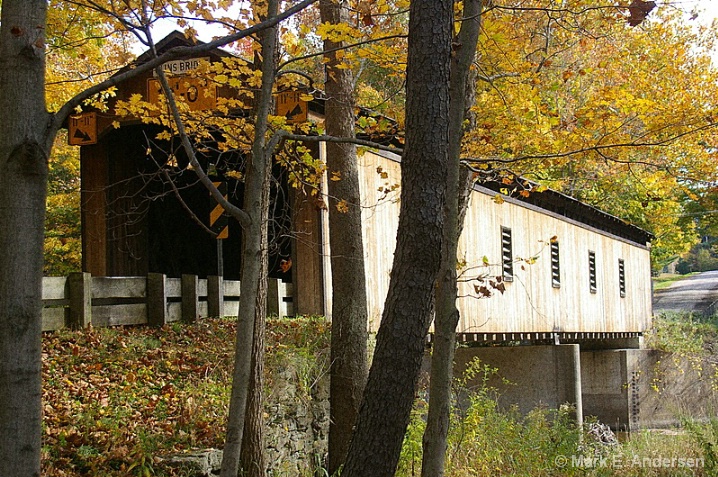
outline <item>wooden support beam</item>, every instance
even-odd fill
[[[267,315],[275,315],[281,318],[282,299],[282,295],[280,292],[280,280],[274,279],[268,279],[267,300]]]
[[[209,276],[207,279],[207,289],[208,315],[211,317],[224,317],[224,285],[222,276]],[[271,283],[270,288],[271,290]]]
[[[92,277],[90,273],[86,272],[78,272],[69,274],[67,282],[68,292],[70,302],[68,310],[68,322],[70,327],[74,329],[82,329],[88,327],[92,322]]]
[[[167,322],[167,298],[166,275],[159,273],[149,273],[147,276],[147,317],[149,326],[163,327]]]
[[[182,304],[182,319],[184,322],[191,323],[195,322],[199,316],[199,281],[197,275],[182,275],[181,280]]]

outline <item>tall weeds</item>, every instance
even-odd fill
[[[537,408],[525,415],[520,414],[516,408],[502,409],[498,403],[497,391],[488,386],[489,379],[498,374],[499,370],[475,360],[469,364],[466,373],[456,380],[451,426],[449,432],[446,477],[482,476],[565,477],[579,476],[662,477],[718,475],[718,417],[707,424],[691,423],[686,426],[686,435],[680,432],[667,434],[648,432],[637,433],[623,443],[606,444],[587,431],[600,424],[590,420],[581,428],[573,420],[573,409],[567,405],[557,409]],[[410,426],[405,440],[397,477],[412,477],[421,475],[421,444],[427,403],[424,395],[420,394],[415,406]]]

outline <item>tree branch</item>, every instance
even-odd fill
[[[213,182],[205,172],[196,157],[195,152],[184,127],[184,123],[180,115],[175,98],[165,74],[161,67],[157,67],[155,70],[166,96],[169,107],[183,147],[196,174],[201,182],[209,192],[214,199],[233,217],[237,220],[242,227],[246,227],[250,224],[251,220],[247,213],[227,200],[215,186]]]
[[[514,12],[525,11],[532,11],[552,13],[567,13],[573,15],[581,15],[596,10],[608,9],[615,10],[624,10],[628,9],[628,5],[599,5],[577,9],[567,8],[532,7],[509,6],[505,6],[494,4],[492,4],[489,9],[494,10],[501,10]]]
[[[204,223],[188,205],[182,197],[179,190],[167,171],[166,169],[162,168],[162,172],[169,184],[173,191],[176,198],[180,203],[181,206],[194,222],[208,233],[214,237],[217,237],[218,234],[206,225]]]
[[[488,75],[490,76],[478,74],[475,76],[480,80],[492,84],[496,80],[511,77],[519,77],[521,73],[514,73],[507,72],[503,73],[499,73],[492,75]]]
[[[280,64],[277,69],[280,70],[291,63],[324,55],[325,54],[341,50],[345,50],[364,45],[392,39],[407,38],[407,35],[401,35],[397,34],[379,38],[374,38],[334,48],[327,49],[316,53],[309,54],[290,59]]]
[[[291,133],[285,130],[280,130],[275,133],[275,137],[279,139],[273,142],[276,147],[281,139],[308,142],[321,142],[344,143],[348,143],[369,148],[380,150],[393,153],[399,155],[403,154],[403,149],[382,145],[372,141],[359,139],[351,137],[339,137],[323,135],[311,136],[313,135],[300,135]]]
[[[541,159],[564,158],[579,154],[591,152],[600,153],[605,150],[625,148],[646,147],[658,147],[667,146],[679,139],[694,134],[717,127],[718,123],[712,122],[708,124],[673,136],[662,140],[650,142],[635,142],[606,144],[604,145],[600,144],[564,152],[559,152],[543,154],[529,154],[508,159],[499,157],[489,157],[480,159],[476,158],[468,158],[462,159],[462,163],[467,165],[473,162],[494,162],[507,164],[526,160]],[[634,163],[637,161],[619,161],[615,159],[606,157],[611,161],[618,162]]]

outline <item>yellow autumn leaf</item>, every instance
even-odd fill
[[[346,200],[342,199],[336,205],[337,210],[341,213],[346,213],[350,210],[348,204]]]

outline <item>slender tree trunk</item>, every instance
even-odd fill
[[[406,146],[402,160],[401,205],[396,248],[388,293],[381,325],[377,335],[377,344],[353,438],[343,472],[343,477],[390,477],[395,473],[413,402],[429,324],[432,298],[440,265],[447,160],[448,156],[449,74],[453,4],[451,0],[413,0],[410,7],[407,79]]]
[[[345,143],[326,143],[328,174],[338,174],[341,180],[328,182],[331,262],[333,297],[332,301],[330,414],[328,470],[330,475],[334,474],[344,462],[359,408],[367,373],[367,303],[364,262],[364,255],[356,145]],[[330,41],[325,41],[326,74],[325,87],[327,98],[325,110],[326,133],[331,136],[342,137],[354,137],[354,87],[351,69],[336,67],[341,64],[332,50],[343,45]],[[322,23],[340,24],[348,22],[348,2],[344,0],[321,0],[320,5]],[[347,208],[342,211],[337,206],[340,200]]]
[[[264,362],[264,344],[266,313],[268,265],[268,243],[267,230],[269,195],[269,180],[262,191],[262,201],[263,207],[262,220],[265,225],[263,228],[259,255],[254,254],[254,259],[259,262],[259,279],[256,284],[257,292],[254,321],[254,336],[251,355],[251,375],[247,405],[245,413],[244,434],[241,451],[241,461],[242,475],[249,477],[263,477],[266,472],[266,468],[263,431],[264,422],[263,415],[263,384]],[[246,196],[255,192],[247,190]]]
[[[427,423],[423,438],[422,477],[439,477],[444,475],[451,402],[451,388],[456,330],[460,316],[456,305],[457,297],[457,263],[458,243],[464,215],[461,211],[468,200],[466,178],[460,181],[460,154],[467,108],[467,91],[471,91],[475,85],[469,83],[469,72],[475,56],[480,27],[481,0],[465,0],[462,25],[455,43],[455,50],[451,62],[449,148],[449,163],[447,171],[447,198],[444,209],[442,260],[436,295],[433,348],[432,353],[429,400]]]
[[[266,317],[267,265],[267,233],[271,163],[271,151],[267,151],[266,134],[268,127],[268,118],[272,105],[272,90],[275,78],[275,63],[277,28],[272,26],[261,33],[262,45],[262,84],[256,113],[255,134],[251,160],[248,164],[245,176],[245,194],[243,207],[250,217],[250,223],[243,231],[242,271],[238,323],[235,350],[235,364],[226,439],[220,477],[237,477],[245,428],[252,431],[252,439],[261,441],[253,444],[252,458],[260,461],[244,462],[243,467],[255,475],[264,475],[264,458],[257,456],[257,447],[262,453],[261,432],[262,420],[261,401],[261,371],[263,364],[263,326],[255,329],[255,324]],[[267,17],[275,16],[278,9],[278,0],[268,0]],[[249,408],[255,414],[248,421],[245,414]]]
[[[44,221],[48,158],[50,151],[50,116],[45,109],[44,86],[44,29],[47,5],[45,0],[4,0],[2,4],[2,15],[0,21],[0,111],[5,119],[0,130],[0,389],[0,477],[40,476],[41,424],[41,309]]]

